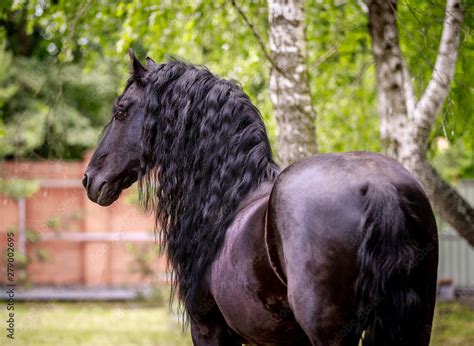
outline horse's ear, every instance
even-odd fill
[[[146,57],[147,67],[148,68],[152,68],[156,67],[156,63],[152,58],[148,57]]]
[[[145,74],[146,70],[146,69],[140,62],[136,57],[134,51],[130,47],[128,51],[131,63],[132,71],[131,71],[134,76],[142,76]]]

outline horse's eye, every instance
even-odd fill
[[[117,120],[121,120],[125,118],[127,114],[125,113],[127,112],[122,111],[118,111],[115,113],[115,117]]]

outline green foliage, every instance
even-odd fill
[[[59,1],[55,4],[38,0],[28,2],[23,9],[28,13],[28,22],[40,27],[44,34],[66,58],[59,58],[63,61],[82,61],[86,69],[92,68],[99,61],[105,61],[117,68],[116,75],[122,78],[122,86],[128,77],[128,57],[125,51],[132,46],[140,57],[151,56],[158,61],[164,61],[170,55],[182,58],[196,64],[205,64],[214,72],[225,78],[238,80],[259,108],[267,124],[272,138],[275,134],[275,125],[271,116],[271,106],[267,87],[268,67],[257,41],[234,9],[225,0],[213,1],[129,1],[77,2]],[[262,36],[266,38],[266,2],[262,0],[246,2],[242,6],[249,16],[256,19],[256,24]],[[41,13],[40,17],[34,13]]]
[[[52,261],[54,257],[53,256],[49,250],[45,249],[38,248],[40,249],[36,249],[35,254],[36,259],[40,262],[42,263],[44,262],[48,262]]]
[[[134,184],[129,188],[128,189],[127,193],[123,198],[124,202],[128,204],[136,207],[144,211],[140,202],[139,193],[138,189],[136,184]]]
[[[60,226],[61,221],[60,221],[59,217],[51,217],[51,218],[47,220],[46,224],[49,229],[53,231],[58,231]]]
[[[313,101],[316,107],[318,119],[317,126],[320,151],[324,152],[358,150],[380,151],[378,124],[379,122],[376,107],[376,96],[375,73],[370,48],[370,40],[367,30],[367,20],[361,9],[356,2],[343,2],[322,1],[315,4],[307,4],[308,64],[310,72]]]
[[[469,139],[461,138],[453,141],[449,150],[439,151],[435,156],[434,154],[432,160],[435,166],[441,168],[441,171],[444,177],[450,181],[458,181],[463,178],[474,178],[474,152],[472,149],[472,143],[469,143]]]
[[[136,272],[140,274],[144,278],[154,276],[155,272],[152,265],[158,261],[159,255],[155,244],[151,245],[138,245],[131,243],[126,243],[126,250],[134,256],[134,261],[132,267],[130,268],[131,272]]]
[[[38,243],[41,239],[41,234],[35,230],[27,229],[25,234],[27,242],[30,244],[34,244]]]
[[[474,178],[474,88],[473,84],[474,68],[472,61],[474,61],[474,0],[466,0],[461,3],[465,9],[461,35],[461,43],[454,77],[447,100],[432,132],[432,143],[429,154],[435,165],[446,179]],[[414,87],[419,98],[422,94],[432,75],[444,21],[446,1],[442,0],[419,1],[413,0],[401,0],[398,7],[399,11],[398,23],[400,30],[401,47],[411,73]],[[438,138],[445,138],[449,144],[449,148],[440,150],[436,144]]]
[[[0,91],[0,106],[6,134],[0,139],[0,156],[7,157],[46,157],[79,158],[85,148],[90,148],[95,144],[105,119],[110,111],[110,104],[115,94],[115,88],[116,82],[106,66],[97,66],[96,71],[85,71],[77,65],[71,64],[58,66],[51,62],[40,61],[34,58],[25,58],[21,57],[15,59],[14,63],[8,58],[4,63],[9,72],[0,75],[0,85],[6,85]],[[0,61],[2,56],[9,56],[3,51],[0,55]]]
[[[7,43],[6,52],[0,53],[0,110],[5,123],[0,155],[76,158],[95,143],[98,132],[108,116],[112,99],[128,77],[127,49],[132,46],[140,57],[150,56],[159,62],[166,60],[167,55],[174,55],[197,64],[204,64],[220,76],[238,80],[262,112],[273,143],[276,133],[268,89],[269,65],[253,33],[228,1],[145,0],[59,1],[32,0],[8,2],[1,7],[0,18],[7,18],[16,29],[16,34],[0,29],[0,35]],[[321,151],[381,150],[375,74],[366,17],[357,1],[324,1],[306,2],[308,51],[308,61],[313,99],[317,112],[318,145]],[[463,38],[454,81],[442,115],[433,131],[429,155],[446,178],[474,177],[474,99],[472,82],[474,70],[473,0],[465,0],[466,16],[463,28]],[[444,16],[445,0],[400,0],[398,6],[401,47],[412,75],[417,96],[421,95],[430,77],[437,52]],[[263,42],[268,46],[267,4],[265,0],[236,1],[254,25]],[[434,144],[439,137],[446,137],[450,145],[447,150],[441,150]]]
[[[0,193],[1,193],[10,198],[15,199],[26,198],[30,197],[39,190],[40,186],[38,181],[34,180],[29,180],[16,178],[6,179],[0,178]]]

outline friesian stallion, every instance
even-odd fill
[[[172,283],[190,324],[194,345],[239,345],[243,343],[286,345],[357,345],[361,339],[363,345],[429,345],[435,300],[438,254],[437,227],[429,201],[419,182],[397,162],[380,154],[365,152],[322,154],[309,157],[281,171],[273,159],[267,135],[260,113],[236,83],[216,77],[207,69],[173,59],[158,65],[151,58],[144,67],[130,50],[132,75],[113,107],[113,117],[106,127],[84,175],[83,182],[90,200],[104,206],[112,204],[123,190],[138,180],[141,199],[147,207],[154,210],[162,247],[165,251],[172,271]]]

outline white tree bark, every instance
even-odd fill
[[[395,0],[376,0],[368,2],[369,14],[369,28],[372,38],[372,50],[377,70],[377,80],[380,120],[381,138],[388,155],[398,158],[402,149],[402,145],[407,142],[405,127],[407,119],[407,106],[404,89],[406,83],[406,78],[408,74],[404,71],[404,64],[398,41],[398,34],[396,26],[396,16],[392,8],[397,5]]]
[[[284,167],[309,155],[317,152],[315,125],[316,114],[311,101],[308,69],[306,63],[306,45],[305,30],[306,26],[303,0],[268,0],[270,35],[270,47],[272,66],[270,81],[270,88],[271,98],[277,122],[278,157],[280,164]]]
[[[419,141],[426,145],[431,129],[436,120],[449,91],[449,87],[454,75],[460,39],[460,27],[463,17],[459,0],[447,0],[446,15],[441,40],[435,65],[432,73],[432,77],[419,102],[415,110],[414,114],[417,125]]]
[[[470,244],[474,246],[474,208],[440,177],[426,157],[429,135],[448,94],[450,83],[454,75],[460,37],[460,27],[463,17],[459,0],[447,0],[443,30],[432,78],[418,103],[413,91],[410,74],[403,60],[399,45],[396,18],[397,0],[369,0],[368,5],[369,29],[372,39],[372,49],[377,72],[377,78],[382,140],[389,155],[397,159],[419,178],[432,202],[437,213],[463,236]]]

